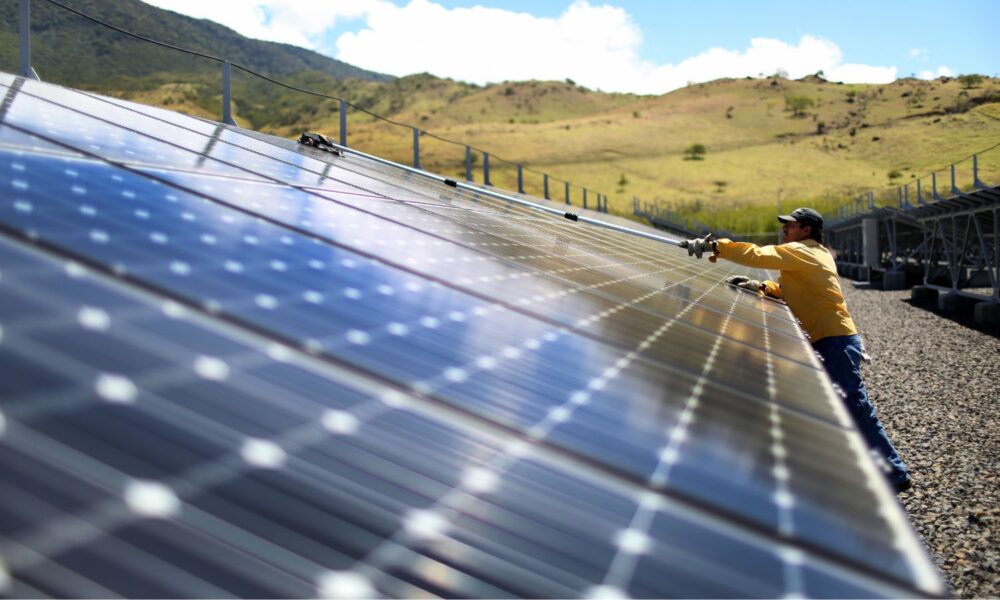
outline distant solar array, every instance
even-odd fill
[[[532,597],[935,596],[945,589],[786,308],[719,284],[736,266],[691,261],[676,247],[563,219],[353,154],[342,157],[166,111],[0,74],[0,438],[0,591],[14,597],[346,597],[387,596]]]

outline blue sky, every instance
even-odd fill
[[[588,87],[610,91],[661,94],[694,81],[784,72],[795,78],[821,69],[830,78],[847,82],[885,82],[910,75],[927,78],[965,73],[1000,74],[1000,37],[993,31],[1000,20],[1000,0],[913,1],[843,0],[834,6],[802,1],[779,0],[752,2],[705,0],[694,2],[643,0],[219,0],[145,0],[149,3],[193,16],[219,21],[247,36],[300,45],[364,68],[398,76],[423,71],[479,84],[507,80],[571,78]]]

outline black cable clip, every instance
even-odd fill
[[[342,151],[338,148],[324,136],[322,134],[310,132],[304,132],[298,140],[298,143],[331,153],[337,156],[343,156]]]
[[[564,214],[564,217],[570,220],[574,221],[578,221],[579,217],[578,215],[571,213],[568,212]]]

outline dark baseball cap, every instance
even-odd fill
[[[819,212],[811,208],[802,207],[804,208],[797,208],[788,215],[779,215],[778,220],[783,223],[792,222],[797,222],[804,226],[811,226],[815,228],[823,228],[823,217]]]

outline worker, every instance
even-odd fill
[[[899,493],[912,487],[912,480],[903,461],[891,442],[868,397],[860,371],[861,362],[868,358],[847,307],[840,286],[833,257],[828,249],[823,246],[823,219],[820,213],[810,208],[799,208],[786,215],[781,215],[783,244],[763,246],[723,239],[712,239],[712,234],[680,243],[690,255],[700,259],[707,252],[714,263],[719,257],[744,266],[781,271],[779,281],[759,281],[743,276],[727,277],[727,283],[761,294],[784,300],[801,324],[831,379],[842,391],[846,405],[870,448],[885,458],[889,470],[886,477]]]

